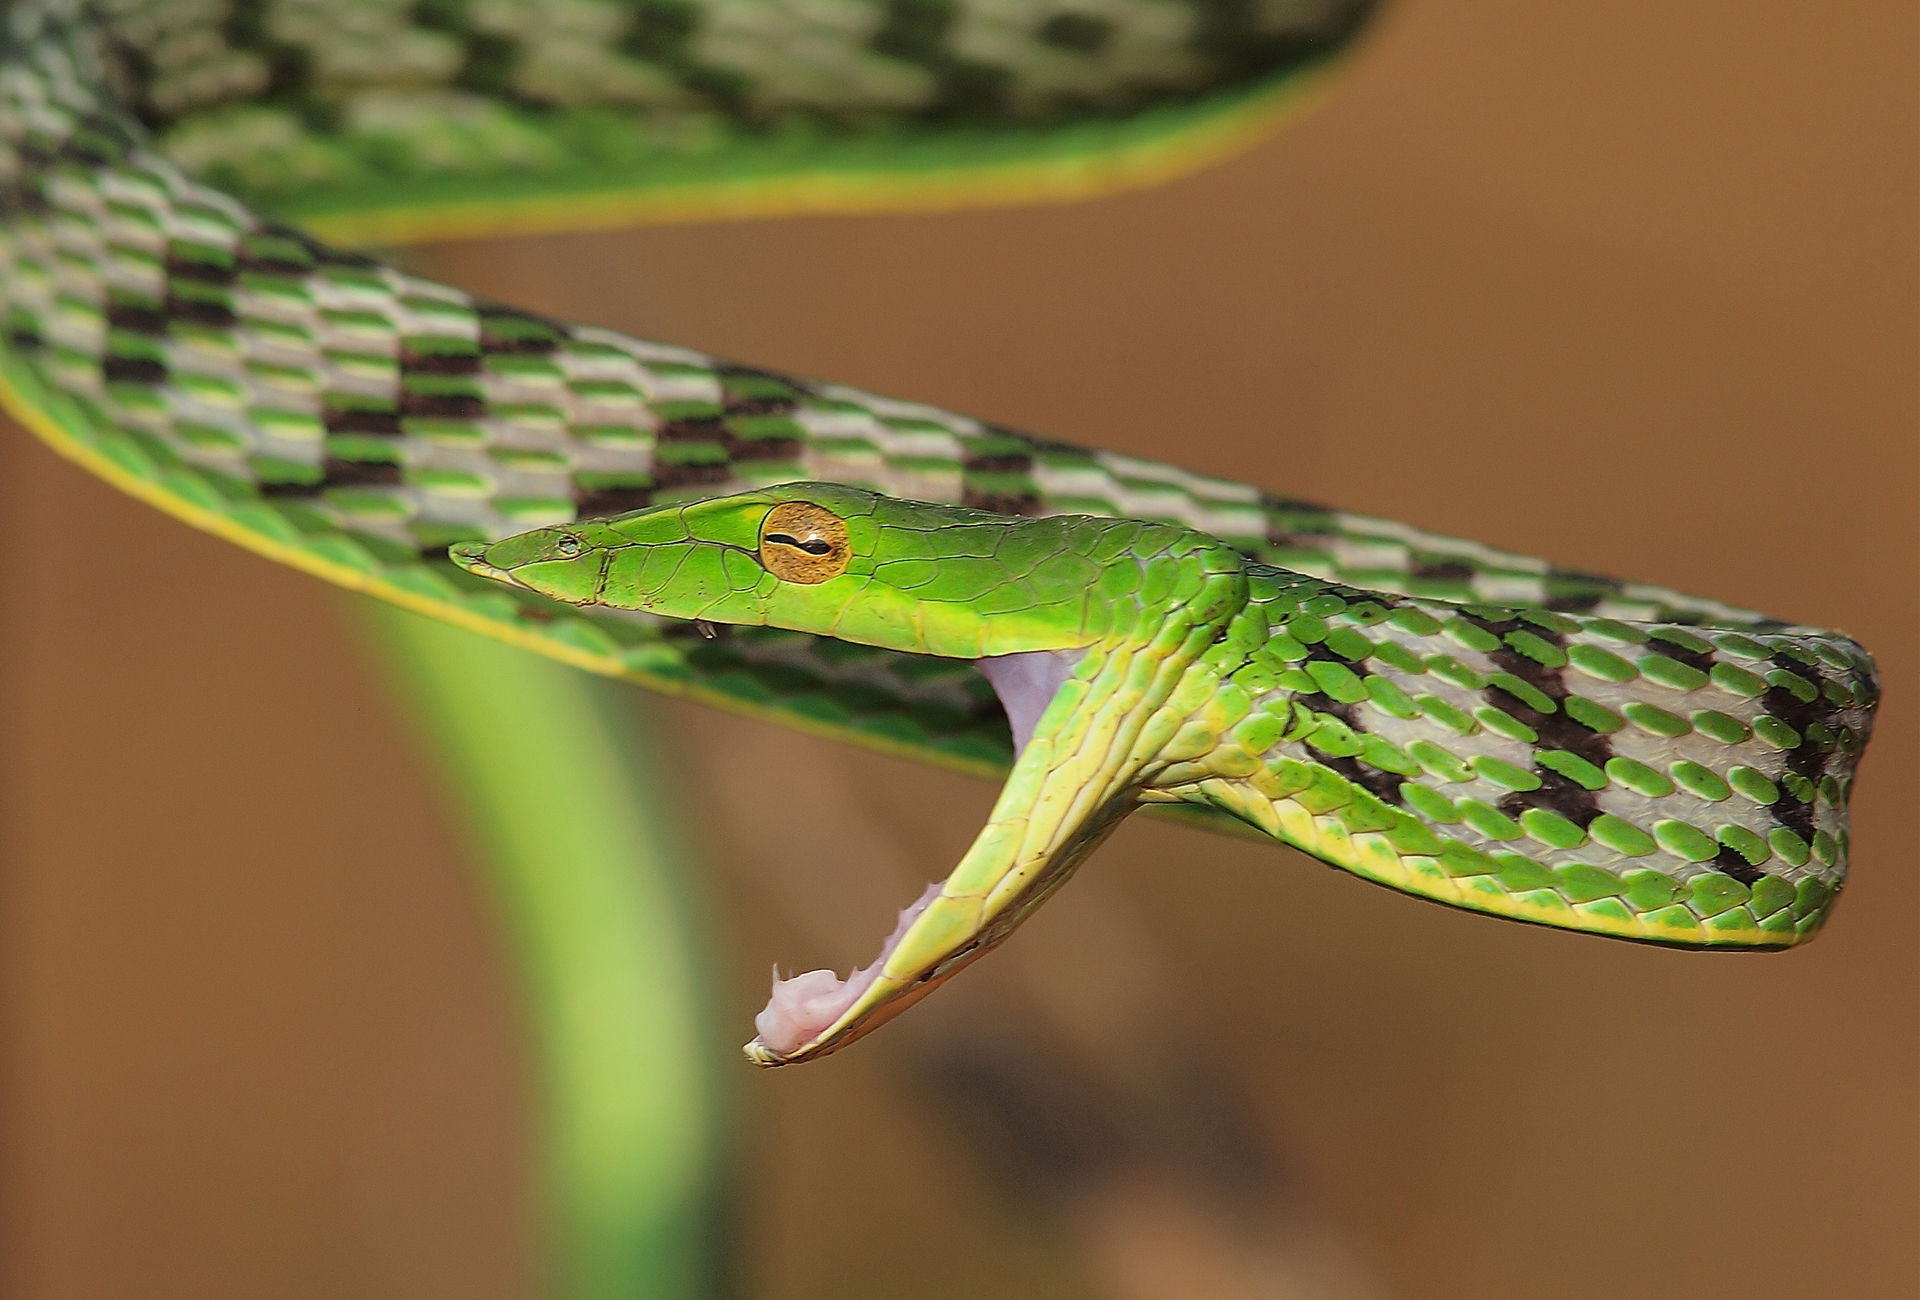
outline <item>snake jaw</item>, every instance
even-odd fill
[[[915,902],[903,910],[873,964],[853,970],[844,982],[828,970],[814,970],[783,980],[775,968],[771,998],[766,1008],[755,1018],[756,1038],[743,1048],[750,1061],[765,1066],[788,1064],[828,1053],[865,1034],[900,1010],[897,983],[882,976],[888,960],[919,916],[940,896],[941,885],[932,883]]]
[[[1114,757],[1128,748],[1111,743],[1123,717],[1151,713],[1159,701],[1147,696],[1105,715],[1110,725],[1101,728],[1086,705],[1089,690],[1117,685],[1128,673],[1134,656],[1112,648],[1105,652],[1024,652],[980,665],[1003,700],[1022,747],[988,822],[951,874],[903,912],[875,962],[841,981],[825,970],[775,982],[772,999],[755,1022],[760,1035],[743,1049],[750,1062],[765,1066],[792,1064],[836,1051],[883,1024],[999,944],[1048,898],[1136,804],[1130,763]]]
[[[992,920],[983,920],[983,899],[950,896],[941,883],[934,883],[903,913],[873,964],[853,971],[845,982],[824,970],[808,972],[785,981],[775,976],[772,999],[754,1022],[759,1035],[742,1049],[749,1062],[768,1067],[801,1063],[837,1051],[884,1024],[1005,940],[1025,917],[1064,880],[1104,834],[1104,828],[1081,851],[1062,856],[1023,879]]]
[[[783,982],[776,975],[772,1000],[754,1022],[760,1035],[742,1048],[749,1062],[768,1067],[801,1063],[839,1050],[890,1020],[1001,943],[1061,885],[1135,805],[1134,800],[1125,796],[1105,801],[1083,821],[1063,831],[1050,852],[1032,856],[1011,854],[1005,823],[997,817],[982,832],[975,845],[946,882],[932,885],[905,911],[875,962],[841,982],[828,971],[813,971]],[[971,890],[967,878],[980,875],[984,865],[990,878]]]
[[[754,1021],[758,1036],[743,1049],[750,1061],[767,1066],[789,1064],[826,1054],[859,1038],[896,1015],[1009,934],[1013,924],[991,925],[985,897],[948,897],[936,882],[903,911],[873,964],[853,970],[844,982],[828,970],[814,970],[783,980],[775,970],[771,999]],[[1084,650],[1024,652],[979,660],[977,666],[995,690],[1008,717],[1018,763],[1042,717],[1083,656]],[[1003,905],[995,911],[1024,912]]]

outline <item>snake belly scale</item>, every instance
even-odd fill
[[[843,1047],[1004,939],[1135,806],[1159,805],[1238,825],[1392,888],[1468,909],[1571,930],[1686,947],[1787,948],[1818,931],[1846,874],[1846,804],[1878,694],[1872,659],[1849,638],[1646,585],[1619,582],[1138,459],[1062,445],[925,407],[514,311],[333,248],[188,175],[123,107],[104,49],[132,37],[83,5],[48,2],[9,10],[0,80],[0,294],[6,314],[0,393],[9,411],[63,454],[181,519],[313,574],[595,671],[821,733],[1007,780],[990,822],[952,875],[909,908],[877,961],[845,982],[819,971],[779,985],[748,1055],[766,1065],[802,1060]]]

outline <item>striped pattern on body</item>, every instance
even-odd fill
[[[48,0],[16,5],[16,33],[44,18],[75,26],[98,56],[119,100],[152,131],[161,151],[228,192],[341,240],[375,242],[786,212],[909,209],[1063,199],[1158,181],[1247,146],[1307,101],[1370,18],[1374,0],[1304,0],[1248,5],[1194,0],[410,0]]]

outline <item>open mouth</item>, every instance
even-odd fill
[[[775,970],[771,999],[755,1019],[756,1039],[744,1048],[749,1058],[761,1065],[788,1064],[831,1052],[875,1028],[1000,941],[1025,912],[1028,898],[1051,889],[1054,873],[1043,869],[1005,889],[1004,878],[985,882],[986,890],[959,887],[972,853],[948,881],[957,891],[949,895],[942,883],[931,884],[900,916],[874,961],[841,979],[831,970],[813,970],[783,980]],[[1083,655],[1077,650],[1029,652],[976,661],[1005,708],[1018,754],[1024,751],[1041,717]]]

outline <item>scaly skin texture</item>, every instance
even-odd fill
[[[807,1055],[848,1040],[999,939],[1137,802],[1158,802],[1238,820],[1376,880],[1466,907],[1572,928],[1686,945],[1785,946],[1816,930],[1846,867],[1845,802],[1877,692],[1870,659],[1848,639],[1658,588],[1622,583],[1137,459],[1049,442],[913,403],[780,375],[503,307],[328,247],[193,178],[152,147],[132,108],[170,132],[189,118],[115,96],[112,42],[187,51],[160,40],[201,10],[129,5],[111,30],[80,6],[48,0],[13,7],[0,38],[0,403],[67,457],[185,521],[334,582],[580,666],[767,719],[1009,781],[993,821],[938,903],[916,918],[868,992]],[[793,585],[761,568],[755,527],[797,492],[841,517],[867,573]],[[973,658],[1083,651],[1016,762],[1006,717]],[[588,572],[571,557],[529,558],[558,534],[471,549],[545,527],[626,567]],[[523,577],[508,588],[447,563],[451,544],[475,567]],[[916,186],[916,138],[892,154],[895,179]],[[703,641],[684,618],[740,624],[734,636]],[[886,496],[782,486],[810,479],[852,484]],[[727,145],[713,175],[761,165]],[[669,580],[646,556],[678,557]],[[1221,590],[1222,605],[1176,596]]]
[[[1051,652],[1073,658],[973,848],[885,955],[880,976],[819,1033],[787,1051],[750,1043],[750,1058],[778,1065],[836,1050],[1006,936],[1133,806],[1157,801],[1203,804],[1370,880],[1441,902],[1556,927],[1680,946],[1784,948],[1817,931],[1845,873],[1847,798],[1876,695],[1871,661],[1847,638],[1798,630],[1764,635],[1480,603],[1459,605],[1362,590],[1251,561],[1214,537],[1170,525],[1070,516],[1014,521],[964,508],[905,502],[842,486],[803,483],[454,548],[469,570],[573,603],[831,636],[900,653],[972,658]]]
[[[1296,0],[1277,6],[1195,0],[665,0],[104,0],[87,8],[41,0],[16,11],[73,21],[85,33],[122,105],[152,132],[163,152],[225,191],[343,238],[378,241],[712,215],[1033,201],[1150,182],[1248,144],[1299,101],[1367,22],[1373,0]]]

